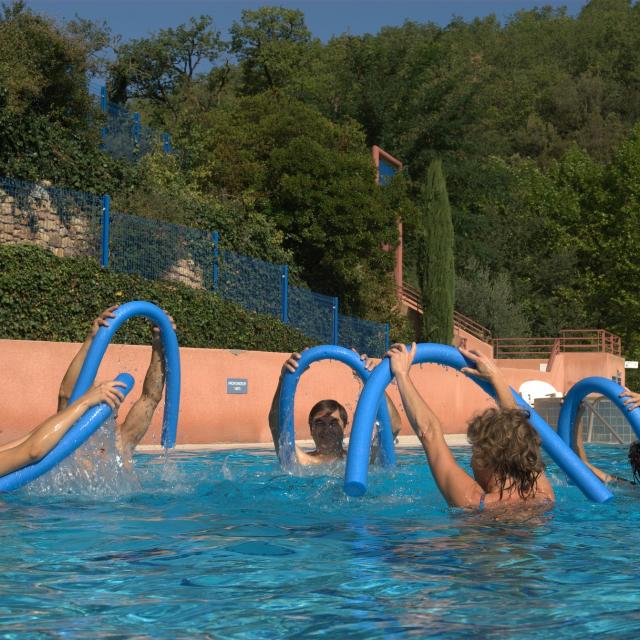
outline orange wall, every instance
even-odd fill
[[[618,357],[611,354],[601,353],[562,353],[557,356],[552,368],[553,374],[557,364],[562,371],[562,376],[566,391],[577,382],[587,376],[602,376],[610,379],[620,374],[624,386],[625,380],[624,358]]]
[[[460,346],[462,338],[466,345],[466,349],[479,351],[478,352],[491,357],[493,356],[493,347],[489,344],[481,340],[475,336],[460,328],[454,326],[454,339],[453,344],[456,346]]]
[[[282,365],[288,354],[226,350],[181,348],[182,384],[178,444],[267,442],[271,440],[267,417]],[[79,344],[0,340],[0,444],[29,430],[56,410],[58,387],[69,363],[79,348]],[[456,371],[440,365],[425,364],[414,367],[412,377],[441,420],[447,433],[464,433],[467,420],[475,413],[491,405],[491,401],[475,384]],[[298,389],[295,415],[299,438],[309,437],[305,420],[312,405],[322,398],[335,398],[345,405],[352,421],[361,385],[348,367],[340,363],[325,361],[314,364],[301,378]],[[514,388],[529,379],[549,380],[563,370],[571,384],[586,375],[610,375],[608,369],[619,369],[621,360],[602,354],[559,354],[551,374],[508,367],[515,361],[498,361]],[[138,397],[149,360],[150,347],[141,346],[110,345],[96,379],[109,379],[126,370],[137,380],[130,398]],[[231,377],[248,379],[248,392],[245,396],[226,394],[226,379]],[[159,444],[162,411],[158,410],[144,443]],[[400,408],[397,392],[392,383],[389,393]],[[552,382],[559,391],[567,391],[562,381]],[[128,398],[120,412],[123,416],[132,402]],[[412,433],[405,420],[402,433]]]
[[[204,444],[222,442],[267,442],[271,440],[267,417],[282,364],[289,354],[225,350],[181,348],[182,374],[181,407],[178,434],[178,444]],[[78,348],[79,344],[0,340],[0,389],[0,443],[22,434],[56,411],[58,385]],[[459,373],[438,365],[419,365],[414,368],[414,380],[444,422],[446,432],[463,432],[465,423],[472,413],[490,402],[478,388]],[[325,361],[316,363],[303,375],[298,386],[295,411],[299,437],[308,437],[307,416],[313,404],[322,398],[334,398],[345,404],[351,421],[362,385],[350,369],[341,363]],[[136,387],[121,409],[121,415],[125,415],[133,399],[139,395],[150,354],[150,347],[110,345],[98,374],[97,380],[113,378],[122,371],[129,371],[136,380]],[[226,379],[230,377],[247,378],[249,392],[245,395],[227,395]],[[158,410],[144,443],[159,443],[162,411]],[[390,392],[393,399],[400,405],[395,385],[391,385]],[[403,433],[411,433],[408,423],[404,423]]]

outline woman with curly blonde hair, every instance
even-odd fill
[[[395,344],[386,355],[390,360],[391,371],[395,377],[407,416],[422,445],[438,488],[450,506],[479,509],[492,508],[504,505],[527,506],[534,503],[553,502],[555,498],[551,485],[544,472],[544,464],[541,457],[541,439],[528,421],[528,413],[518,409],[504,377],[491,359],[475,351],[459,350],[467,359],[475,363],[475,368],[463,368],[462,372],[490,382],[495,388],[499,409],[489,409],[470,421],[467,435],[472,448],[471,464],[473,477],[458,465],[445,440],[439,420],[415,388],[409,374],[416,350],[415,342],[409,352],[403,344]]]

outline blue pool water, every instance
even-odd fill
[[[496,519],[491,513],[467,514],[447,508],[436,490],[420,450],[402,452],[395,472],[374,471],[369,492],[362,500],[344,496],[339,469],[298,476],[282,474],[271,450],[172,455],[167,462],[163,456],[137,455],[135,476],[120,475],[105,482],[89,481],[84,495],[77,494],[78,479],[0,497],[0,633],[3,638],[210,638],[221,639],[340,638],[582,638],[588,635],[636,639],[640,630],[640,569],[636,551],[640,528],[640,493],[617,491],[617,499],[608,505],[592,505],[551,466],[558,502],[551,512]],[[624,450],[611,447],[589,448],[595,462],[627,475]],[[468,448],[455,452],[468,466]]]

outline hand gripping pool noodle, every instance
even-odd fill
[[[154,304],[143,301],[133,301],[121,305],[114,312],[115,318],[108,319],[109,327],[100,327],[93,340],[70,398],[71,402],[87,391],[92,385],[107,347],[113,336],[120,326],[132,317],[141,316],[148,318],[159,326],[165,359],[166,379],[165,404],[161,442],[164,447],[171,448],[175,446],[180,396],[180,358],[177,338],[169,319],[163,310]]]
[[[629,412],[620,395],[625,389],[620,385],[611,380],[600,377],[587,377],[576,383],[565,396],[558,421],[558,434],[567,445],[571,446],[576,425],[576,419],[581,403],[588,394],[597,393],[605,396],[618,407],[633,429],[638,439],[640,439],[640,407]]]
[[[358,354],[346,348],[334,345],[321,345],[306,350],[302,352],[297,370],[293,373],[286,371],[283,377],[279,403],[279,454],[281,465],[285,468],[291,468],[295,460],[294,402],[296,389],[299,379],[312,362],[327,359],[337,360],[351,367],[366,384],[371,374],[365,367],[363,362]],[[371,416],[372,421],[369,430],[370,439],[366,446],[368,464],[372,431],[376,413],[378,413],[380,424],[380,442],[382,461],[385,466],[395,465],[396,460],[389,412],[386,402],[379,402],[383,396],[379,396]]]
[[[366,492],[368,467],[366,452],[371,433],[373,417],[378,402],[392,378],[388,359],[384,359],[375,369],[366,383],[357,405],[347,459],[344,488],[345,494],[352,496],[361,496]],[[605,502],[614,497],[611,493],[554,431],[515,391],[510,389],[518,405],[530,413],[530,422],[540,435],[543,447],[550,456],[567,474],[588,498],[596,502]],[[414,364],[427,362],[441,364],[459,370],[466,366],[473,367],[473,363],[467,361],[457,349],[445,345],[424,343],[418,345]],[[480,387],[495,398],[495,392],[492,386],[483,380],[472,378]]]
[[[50,452],[37,462],[12,472],[0,478],[0,492],[8,492],[19,488],[47,472],[71,454],[89,438],[112,414],[112,409],[104,402],[89,409],[78,419]],[[134,384],[134,380],[132,376],[126,373],[122,373],[115,379],[126,384],[125,388],[119,388],[125,396],[130,392]]]

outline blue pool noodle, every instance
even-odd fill
[[[388,359],[384,359],[372,373],[361,394],[356,410],[347,459],[344,487],[345,493],[350,496],[361,496],[366,492],[368,469],[368,448],[371,436],[374,415],[379,401],[386,388],[392,380],[392,376]],[[518,405],[530,413],[530,422],[540,435],[543,448],[583,492],[587,497],[596,502],[602,503],[611,499],[613,495],[562,439],[515,391],[510,389]],[[464,367],[474,367],[473,363],[466,360],[458,350],[450,346],[430,343],[417,344],[417,350],[413,363],[417,364],[426,362],[440,364],[460,370]],[[485,381],[472,377],[473,381],[494,398],[495,392],[492,386]]]
[[[576,419],[581,403],[588,394],[597,393],[605,396],[615,404],[626,418],[635,433],[637,438],[640,439],[640,407],[630,411],[624,404],[620,394],[625,391],[624,387],[611,380],[601,377],[587,377],[576,383],[565,396],[558,421],[558,433],[562,439],[568,446],[572,445],[573,436],[576,425]]]
[[[115,317],[107,320],[109,326],[100,328],[94,337],[71,395],[69,402],[73,401],[86,392],[93,384],[99,367],[105,352],[113,336],[120,326],[132,317],[142,316],[150,320],[159,327],[165,359],[166,379],[165,404],[161,442],[165,448],[175,447],[180,396],[180,359],[178,342],[175,332],[167,315],[160,307],[145,301],[132,301],[119,306],[114,312]]]
[[[351,350],[335,345],[320,345],[303,351],[295,372],[286,371],[283,376],[279,402],[279,455],[281,464],[285,468],[290,468],[295,460],[294,402],[297,385],[302,374],[314,362],[326,359],[338,360],[351,367],[366,384],[371,374],[365,367],[359,355]],[[369,460],[371,437],[376,412],[379,416],[380,426],[379,430],[382,461],[384,465],[395,465],[396,459],[389,411],[386,402],[380,402],[381,395],[377,400],[372,414],[369,435],[370,439],[366,446],[368,466]]]
[[[71,454],[89,438],[112,414],[112,410],[105,402],[88,409],[72,426],[51,451],[40,460],[32,464],[0,477],[0,492],[8,492],[19,488],[37,478],[50,470]],[[119,387],[120,391],[126,396],[133,389],[134,381],[132,376],[126,373],[122,373],[115,379],[125,384],[125,388]]]

